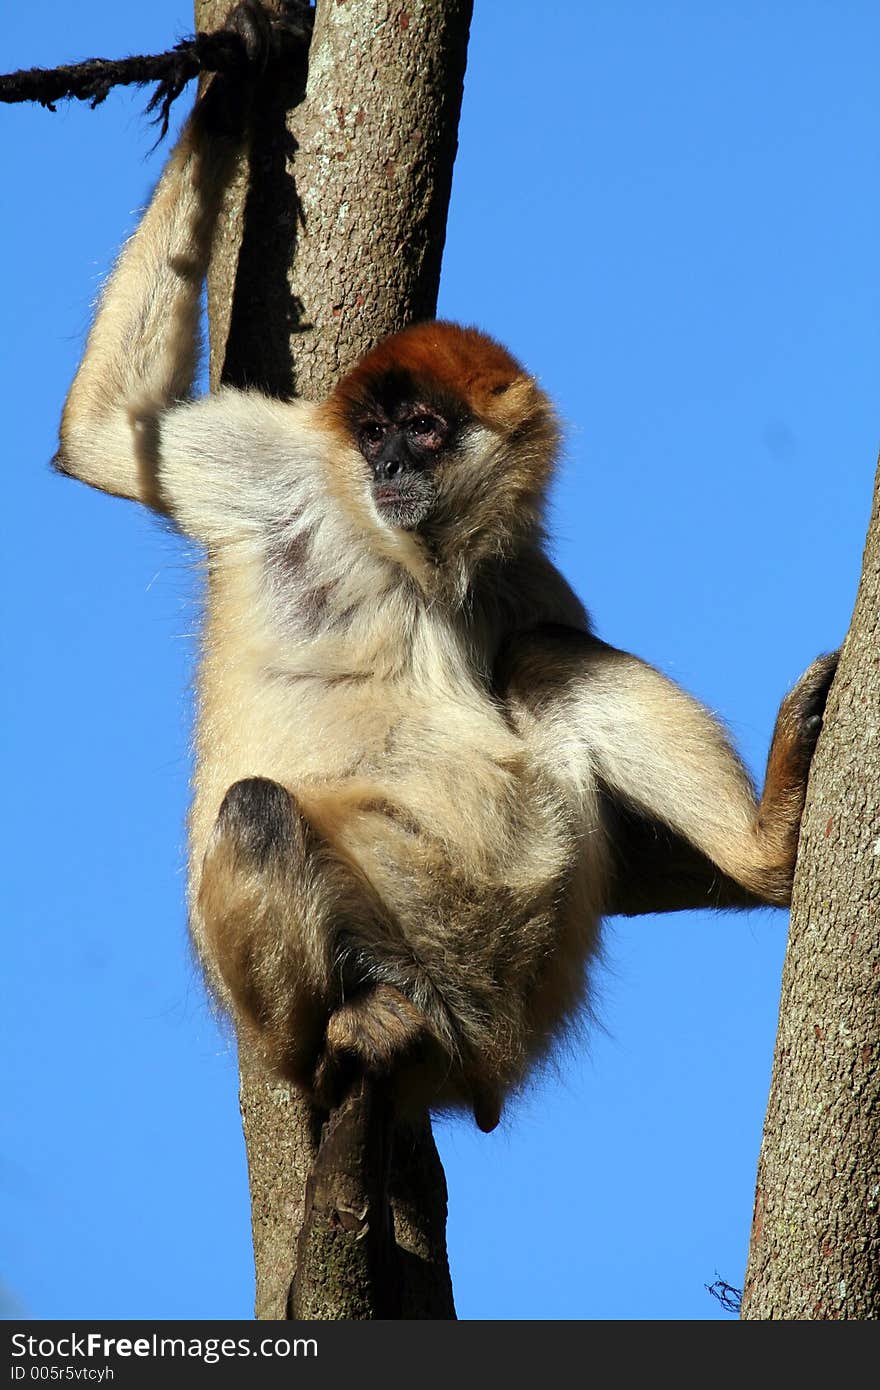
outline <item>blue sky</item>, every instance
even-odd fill
[[[477,0],[439,310],[488,329],[525,360],[559,402],[569,439],[554,502],[554,553],[609,640],[654,662],[723,715],[751,767],[760,775],[778,699],[816,652],[839,644],[851,616],[870,501],[878,437],[877,104],[878,9],[868,0],[683,3],[623,0],[535,4]],[[248,1318],[253,1294],[247,1187],[232,1041],[212,1016],[186,943],[183,865],[198,586],[193,554],[144,514],[50,474],[58,417],[99,285],[161,166],[137,96],[114,94],[100,110],[2,108],[5,193],[3,379],[7,493],[4,521],[6,947],[0,1044],[4,1111],[0,1126],[0,1240],[6,1310],[37,1318]],[[717,1276],[742,1284],[785,941],[784,912],[610,921],[597,982],[599,1023],[487,1138],[463,1120],[436,1127],[450,1189],[449,1251],[462,1318],[711,1320],[726,1316],[703,1288]],[[192,29],[182,0],[135,6],[47,1],[5,15],[2,69],[160,49]]]

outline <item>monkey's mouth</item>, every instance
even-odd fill
[[[407,530],[416,528],[429,514],[433,506],[435,489],[424,474],[406,474],[393,482],[385,482],[373,488],[373,500],[382,519],[386,524]]]

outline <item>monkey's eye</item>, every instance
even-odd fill
[[[411,434],[420,439],[426,439],[431,436],[441,436],[443,432],[443,424],[437,417],[424,413],[416,416],[409,422],[408,427]]]
[[[360,437],[362,444],[375,446],[383,441],[385,434],[385,427],[379,421],[367,421],[361,428],[360,433]]]

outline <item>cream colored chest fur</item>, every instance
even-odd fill
[[[453,628],[421,620],[412,599],[395,590],[372,601],[383,605],[380,623],[369,599],[336,630],[332,613],[318,633],[305,631],[293,601],[283,617],[270,610],[251,573],[215,573],[200,681],[199,772],[191,818],[191,862],[194,893],[207,839],[225,793],[234,782],[252,776],[270,777],[292,792],[309,818],[381,885],[392,875],[398,895],[410,862],[423,874],[428,861],[441,876],[452,866],[485,892],[500,884],[520,892],[539,892],[570,857],[574,806],[563,785],[511,725],[476,672],[473,653]]]

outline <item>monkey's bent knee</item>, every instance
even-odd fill
[[[257,865],[268,865],[292,850],[301,854],[308,849],[308,828],[291,794],[277,782],[264,777],[251,777],[237,782],[227,791],[219,810],[212,838],[213,846],[219,840],[225,840],[244,858]]]

